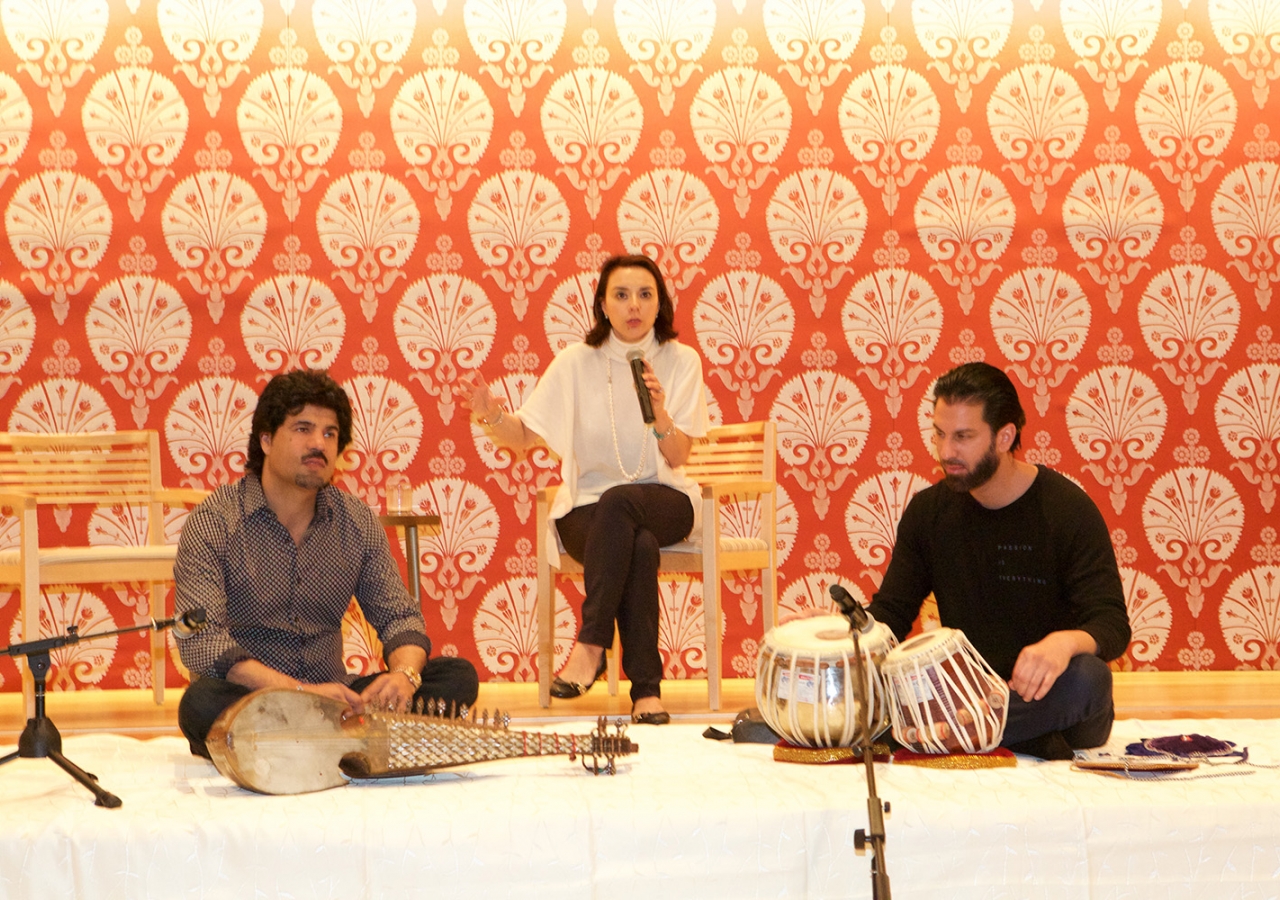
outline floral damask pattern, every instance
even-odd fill
[[[647,253],[658,262],[673,296],[680,339],[700,352],[713,422],[776,421],[780,618],[830,606],[825,589],[837,580],[865,601],[881,582],[905,503],[939,476],[930,445],[932,383],[953,364],[984,358],[1011,373],[1028,413],[1022,452],[1073,477],[1099,504],[1117,547],[1135,639],[1115,666],[1130,669],[1276,669],[1280,652],[1275,515],[1280,484],[1280,345],[1271,319],[1280,267],[1280,0],[896,0],[588,0],[156,0],[0,0],[0,428],[49,432],[152,427],[163,436],[166,483],[210,489],[241,476],[255,396],[270,375],[301,365],[329,368],[352,397],[357,423],[338,483],[378,509],[395,502],[442,515],[442,532],[422,538],[417,568],[428,629],[440,650],[471,658],[486,678],[529,681],[538,674],[532,607],[536,491],[558,480],[558,460],[542,446],[517,453],[496,446],[458,401],[458,381],[474,372],[516,411],[555,355],[589,329],[599,264],[617,252]],[[41,629],[134,624],[150,599],[132,585],[58,585],[40,597]],[[663,579],[661,647],[670,677],[704,677],[703,585]],[[750,676],[764,618],[755,573],[731,573],[723,588],[724,676]],[[55,663],[54,688],[146,686],[142,640],[125,639]],[[138,511],[65,509],[50,517],[50,531],[112,544],[139,540]],[[557,662],[571,650],[582,588],[565,577],[556,583]],[[346,625],[348,666],[361,672],[379,664],[376,636],[354,615]],[[753,498],[734,498],[719,513],[727,534],[750,537],[760,512]],[[0,584],[0,633],[16,638],[14,588]],[[18,540],[13,514],[0,509],[0,546]],[[17,688],[13,661],[0,660],[0,687]]]

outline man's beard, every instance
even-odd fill
[[[953,475],[948,473],[944,475],[944,482],[951,491],[958,493],[967,493],[984,485],[993,477],[999,466],[999,460],[993,439],[990,447],[972,469],[962,475]]]
[[[317,490],[327,484],[330,479],[324,475],[303,469],[294,473],[294,482],[296,487],[309,490]],[[319,459],[327,464],[327,459],[323,454],[313,453],[304,458],[304,462],[313,458]]]
[[[307,490],[318,490],[330,482],[322,476],[310,473],[296,473],[294,479],[295,486]]]

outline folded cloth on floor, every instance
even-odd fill
[[[1196,733],[1149,738],[1145,738],[1138,742],[1131,743],[1126,746],[1126,754],[1133,756],[1172,756],[1187,759],[1204,759],[1224,757],[1238,757],[1240,763],[1248,760],[1248,748],[1236,751],[1234,742]]]

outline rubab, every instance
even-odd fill
[[[286,795],[312,792],[340,786],[354,779],[392,778],[426,774],[439,769],[485,761],[544,755],[568,755],[571,761],[581,756],[584,767],[596,774],[616,774],[615,759],[638,752],[638,745],[626,738],[624,726],[618,721],[610,734],[604,716],[590,735],[572,735],[508,730],[506,716],[450,716],[442,705],[412,713],[367,712],[354,716],[344,702],[312,693],[268,688],[249,694],[225,710],[212,725],[206,743],[217,771],[241,787],[264,794]]]

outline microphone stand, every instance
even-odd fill
[[[876,792],[872,738],[874,698],[871,691],[866,669],[868,661],[863,658],[860,642],[860,633],[872,620],[852,596],[837,582],[829,587],[829,594],[849,623],[854,647],[855,669],[857,673],[857,694],[862,697],[863,718],[860,748],[865,770],[868,792],[867,804],[869,819],[869,828],[855,830],[854,845],[857,852],[863,853],[869,842],[871,849],[870,868],[873,900],[891,900],[890,884],[884,861],[885,832],[884,815],[891,809],[887,802],[881,802]]]
[[[857,852],[863,853],[869,842],[871,849],[870,869],[873,900],[891,900],[891,889],[884,858],[886,836],[885,831],[884,814],[890,811],[890,804],[879,799],[876,788],[871,732],[873,725],[872,715],[873,699],[870,691],[859,639],[859,630],[851,624],[859,686],[858,690],[863,699],[864,720],[860,744],[861,753],[865,768],[868,795],[867,802],[869,829],[856,829],[854,836],[854,845]]]
[[[19,739],[18,750],[0,758],[0,766],[18,758],[48,758],[95,795],[95,805],[107,808],[119,808],[122,804],[121,799],[102,788],[97,782],[97,776],[82,769],[62,754],[62,738],[56,726],[45,714],[46,688],[46,676],[51,666],[50,651],[86,640],[108,637],[151,629],[161,630],[175,625],[175,619],[165,619],[134,627],[82,636],[75,625],[68,626],[66,634],[39,640],[16,644],[0,649],[0,653],[15,657],[26,657],[34,679],[35,697],[35,716],[28,719]]]

